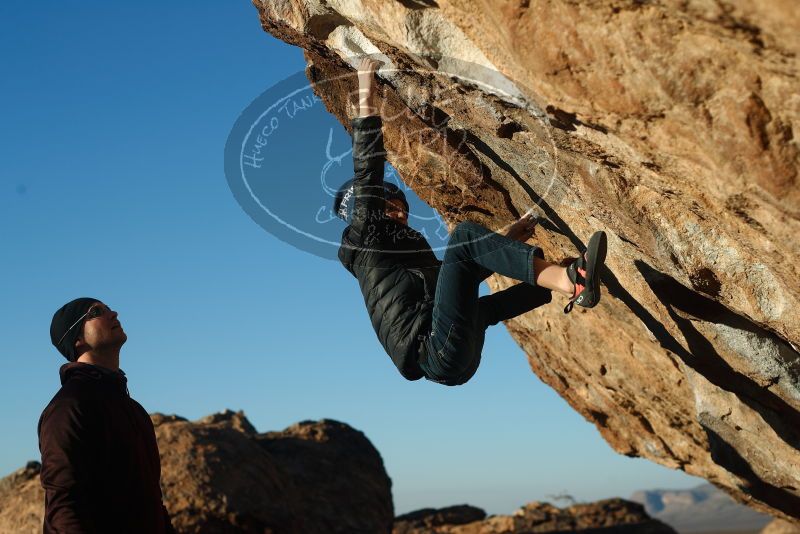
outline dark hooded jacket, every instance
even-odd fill
[[[62,366],[60,372],[62,386],[41,415],[38,428],[40,450],[42,457],[41,482],[45,490],[44,533],[174,533],[162,499],[160,484],[160,459],[153,425],[147,412],[129,396],[124,374],[92,365],[72,362]]]
[[[351,223],[344,231],[338,254],[340,261],[358,280],[372,324],[382,345],[402,375],[409,380],[415,380],[423,377],[418,361],[424,351],[423,338],[430,330],[436,283],[441,262],[437,259],[425,237],[415,230],[386,216],[383,189],[385,155],[380,116],[352,118],[355,201]]]

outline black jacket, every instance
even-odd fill
[[[355,202],[351,224],[344,230],[338,256],[341,262],[358,280],[372,324],[382,345],[402,375],[409,380],[416,380],[424,376],[418,364],[423,337],[431,330],[431,317],[440,263],[424,236],[415,230],[386,217],[383,189],[385,155],[380,116],[352,118]]]
[[[150,533],[157,534],[174,532],[162,500],[160,484],[160,459],[153,426],[148,413],[128,395],[125,374],[82,363],[68,363],[60,368],[62,386],[41,415],[38,428],[40,449],[42,456],[41,483],[45,490],[44,533]]]

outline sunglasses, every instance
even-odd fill
[[[102,316],[111,309],[102,304],[98,304],[90,307],[85,314],[84,314],[74,323],[67,330],[61,337],[56,345],[59,345],[70,331],[76,326],[77,326],[85,317],[87,321]]]

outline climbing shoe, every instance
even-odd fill
[[[574,292],[564,309],[565,314],[570,312],[575,304],[588,308],[594,307],[598,304],[601,295],[600,286],[600,273],[604,264],[607,248],[607,238],[604,232],[598,231],[591,236],[586,250],[582,256],[573,260],[566,266],[568,278],[574,285]]]

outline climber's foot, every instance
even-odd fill
[[[538,217],[533,213],[528,212],[519,219],[508,227],[504,235],[509,238],[522,242],[524,242],[534,235],[535,227],[538,222]]]
[[[564,309],[564,313],[569,313],[572,309],[574,304],[589,308],[596,306],[601,297],[600,284],[600,273],[604,264],[607,248],[607,238],[604,232],[598,231],[591,236],[586,250],[582,256],[569,263],[566,267],[569,280],[574,285],[573,295]]]

